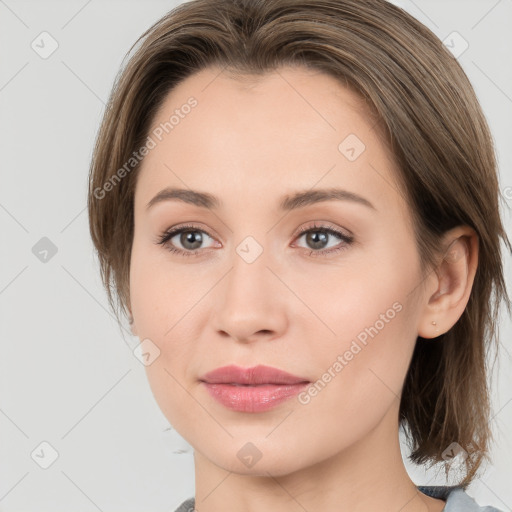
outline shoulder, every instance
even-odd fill
[[[503,512],[498,509],[491,506],[481,506],[471,497],[466,493],[463,487],[459,486],[418,486],[418,489],[426,495],[446,501],[446,505],[442,512]]]
[[[175,512],[195,512],[195,499],[193,498],[189,498],[178,507]]]

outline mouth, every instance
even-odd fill
[[[240,412],[262,412],[272,409],[297,394],[310,384],[309,380],[272,367],[261,365],[246,369],[232,365],[216,369],[204,375],[200,381],[206,388],[211,397],[227,408]]]

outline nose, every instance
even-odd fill
[[[270,340],[281,336],[288,326],[286,301],[290,299],[283,284],[276,276],[280,271],[275,268],[269,269],[267,256],[265,251],[254,261],[250,263],[236,253],[232,260],[232,267],[217,288],[215,298],[213,325],[217,333],[222,336],[231,338],[239,342],[245,343],[263,339]]]

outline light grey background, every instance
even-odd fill
[[[138,340],[125,334],[124,340],[107,305],[88,231],[86,204],[87,174],[95,135],[115,76],[129,47],[144,30],[180,1],[42,1],[0,0],[0,138],[2,145],[0,204],[1,247],[0,284],[0,383],[0,511],[159,511],[173,511],[180,502],[194,494],[192,449],[170,426],[153,399],[142,364],[131,354]],[[512,123],[512,0],[447,1],[395,1],[424,23],[442,39],[451,36],[456,52],[466,40],[470,47],[458,57],[475,87],[494,134],[500,166],[501,189],[512,207],[511,143]],[[497,439],[491,467],[468,490],[482,504],[491,504],[505,511],[512,511],[512,398],[511,323],[502,310],[500,368],[493,376],[493,426]],[[45,236],[56,246],[57,253],[43,262],[32,252],[35,245]],[[426,472],[407,464],[416,484],[445,483],[433,470]],[[58,44],[58,49],[45,60],[31,48],[32,41],[48,50],[52,41],[40,33],[46,30]],[[41,442],[47,441],[59,454],[48,470],[39,466],[51,460],[51,450]],[[511,238],[510,210],[502,212]],[[506,259],[507,281],[510,290],[512,267]]]

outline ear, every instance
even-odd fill
[[[443,250],[441,254],[441,261],[426,279],[424,308],[419,320],[418,335],[424,338],[434,338],[446,332],[456,323],[463,313],[469,299],[478,263],[478,237],[475,231],[468,226],[459,226],[447,232],[443,238]]]

